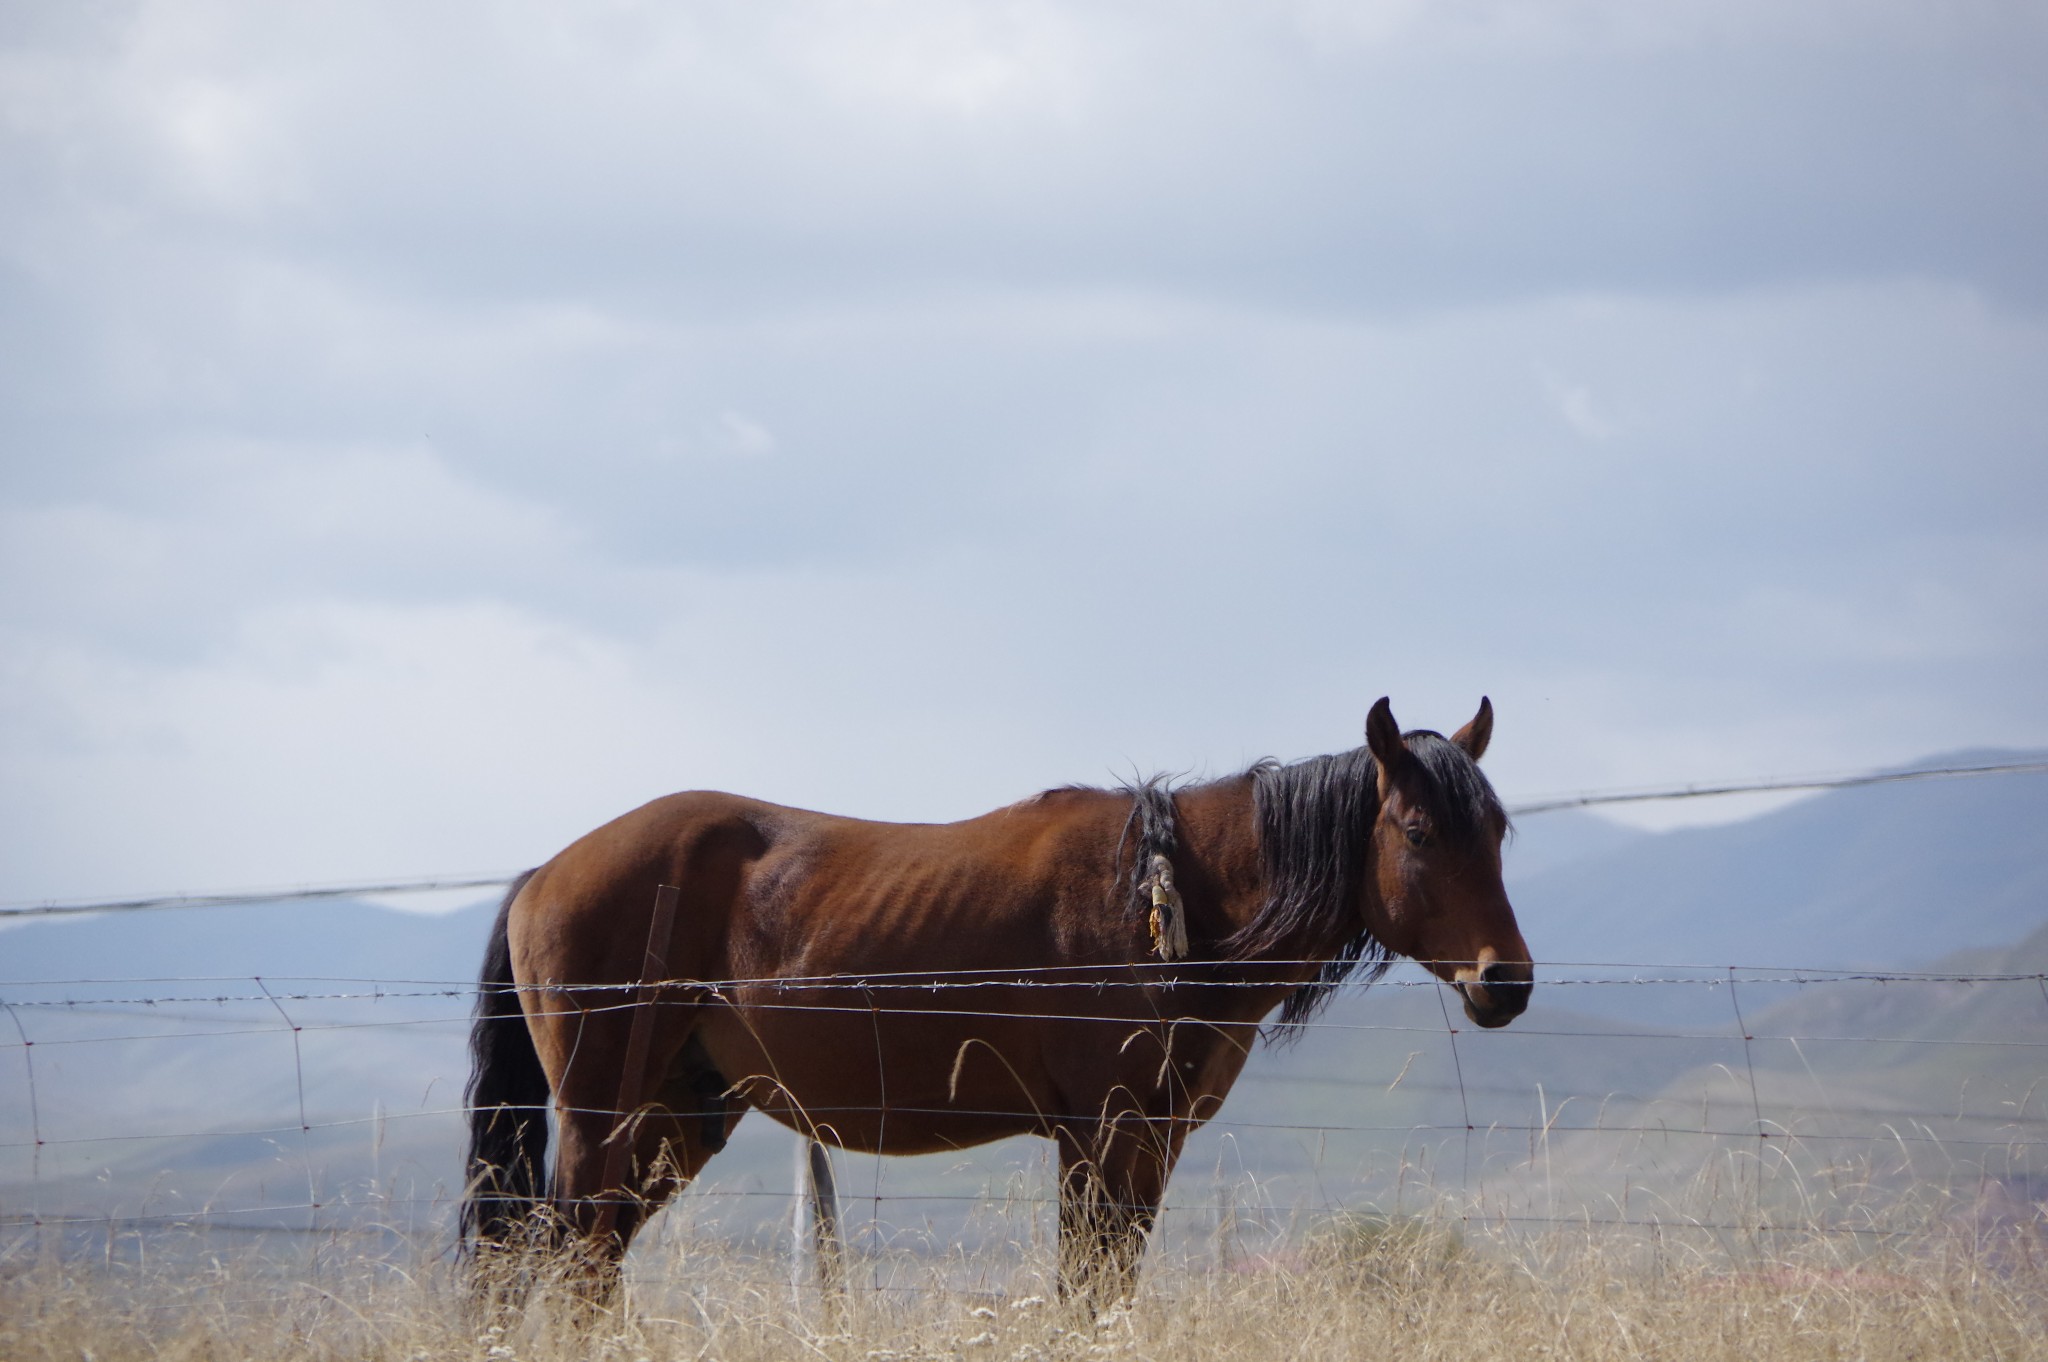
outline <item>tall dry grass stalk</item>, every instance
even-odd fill
[[[2037,1224],[1991,1236],[1944,1219],[1881,1235],[1782,1226],[1732,1238],[1720,1227],[1551,1227],[1534,1236],[1448,1213],[1433,1219],[1366,1214],[1331,1216],[1227,1262],[1203,1253],[1156,1253],[1135,1302],[1095,1320],[1058,1303],[1048,1285],[1051,1253],[1036,1233],[953,1253],[902,1249],[852,1254],[843,1296],[793,1292],[788,1258],[686,1224],[636,1253],[624,1308],[582,1329],[555,1283],[543,1280],[525,1309],[490,1323],[479,1318],[451,1262],[428,1249],[372,1251],[343,1236],[293,1253],[255,1245],[224,1253],[205,1234],[154,1237],[143,1252],[66,1253],[22,1239],[0,1261],[0,1358],[7,1362],[301,1359],[338,1362],[647,1362],[820,1358],[836,1362],[1138,1360],[1427,1359],[1829,1359],[2048,1358],[2048,1277]]]

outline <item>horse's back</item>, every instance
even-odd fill
[[[656,890],[666,883],[680,889],[671,960],[690,977],[717,978],[1013,964],[1085,946],[1096,904],[1076,904],[1077,896],[1098,892],[1121,819],[1114,797],[1090,791],[1055,791],[959,823],[885,823],[813,812],[716,791],[689,791],[655,799],[588,833],[539,869],[514,903],[512,931],[521,977],[602,982],[640,976]]]

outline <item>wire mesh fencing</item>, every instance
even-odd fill
[[[1953,1236],[2039,1238],[2048,1190],[2048,974],[1545,963],[1534,1006],[1512,1028],[1483,1032],[1467,1025],[1435,980],[1412,968],[1343,996],[1296,1034],[1259,1046],[1223,1107],[1188,1138],[1152,1251],[1221,1264],[1289,1253],[1320,1225],[1417,1213],[1500,1229],[1689,1234],[1707,1241],[1825,1235],[1885,1243]],[[134,1253],[168,1233],[318,1240],[336,1253],[381,1243],[447,1243],[461,1184],[467,1034],[476,985],[458,980],[245,977],[4,982],[0,998],[12,1034],[0,1038],[0,1234]],[[1045,1140],[1021,1139],[912,1159],[836,1154],[847,1253],[863,1260],[981,1250],[1014,1255],[1050,1241],[1056,1184]],[[646,995],[732,996],[842,1026],[848,1016],[1095,1020],[1105,1033],[1134,1026],[1124,993],[1162,981],[1068,970],[662,982]],[[692,1235],[782,1252],[792,1245],[790,1133],[755,1115],[666,1213],[656,1236]],[[656,1006],[619,990],[590,990],[573,1004],[586,1012]]]

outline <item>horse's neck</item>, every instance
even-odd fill
[[[1215,934],[1220,938],[1240,933],[1258,917],[1271,892],[1260,851],[1252,778],[1240,776],[1180,793],[1177,798],[1183,829],[1183,842],[1203,866],[1211,911],[1220,915],[1228,928]],[[1293,940],[1278,942],[1264,957],[1276,960],[1298,960],[1312,957],[1321,943]]]
[[[1209,913],[1219,913],[1228,924],[1227,932],[1235,932],[1256,916],[1265,894],[1249,779],[1241,776],[1176,792],[1175,802],[1180,824],[1179,839],[1190,860],[1200,867],[1201,887]],[[1183,889],[1190,887],[1183,871]]]
[[[1261,857],[1251,777],[1243,776],[1180,793],[1178,801],[1186,845],[1203,866],[1210,911],[1222,918],[1227,927],[1213,934],[1220,940],[1244,931],[1260,914],[1271,891]],[[1247,959],[1281,962],[1280,975],[1293,981],[1276,986],[1271,1005],[1316,974],[1315,963],[1330,954],[1330,943],[1306,931],[1297,936],[1283,937]],[[1359,868],[1361,888],[1370,893],[1371,867]]]

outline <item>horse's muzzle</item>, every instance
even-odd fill
[[[1455,985],[1462,996],[1464,1010],[1469,1020],[1484,1028],[1497,1028],[1507,1025],[1527,1009],[1533,989],[1533,969],[1528,964],[1518,965],[1492,961],[1481,966],[1476,979],[1458,981]]]

